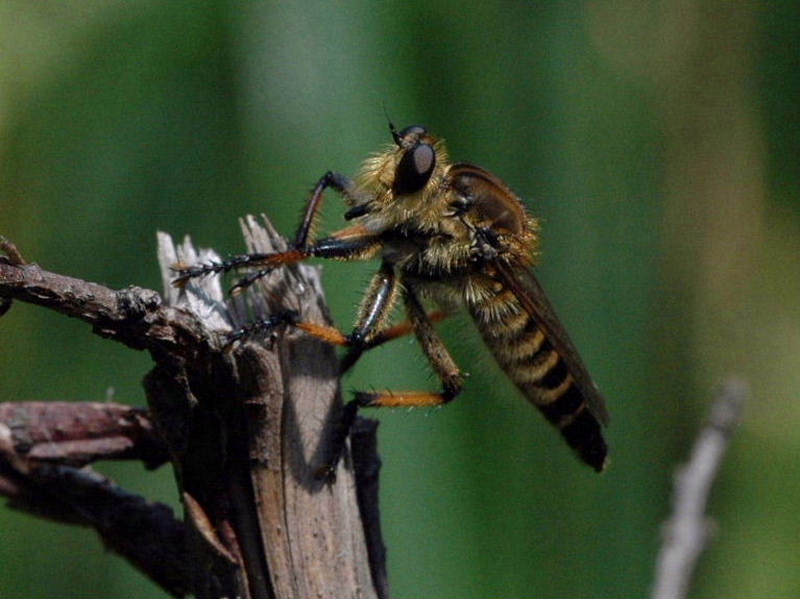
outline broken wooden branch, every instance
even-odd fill
[[[134,286],[120,291],[47,271],[23,259],[21,253],[6,239],[0,247],[0,297],[6,307],[11,299],[41,305],[91,324],[96,333],[150,353],[156,364],[144,381],[150,411],[145,415],[158,443],[146,445],[147,435],[131,440],[128,429],[76,427],[53,445],[39,444],[35,461],[26,455],[23,480],[29,504],[41,488],[51,495],[68,480],[96,481],[92,489],[106,488],[110,505],[125,492],[81,465],[96,459],[135,458],[153,466],[167,455],[174,467],[184,507],[184,523],[174,519],[161,536],[157,520],[134,519],[137,525],[180,555],[187,555],[177,583],[168,584],[152,564],[136,564],[176,597],[188,593],[201,597],[303,597],[318,596],[383,597],[388,595],[377,505],[377,458],[374,447],[375,427],[357,426],[359,459],[351,462],[348,454],[338,465],[334,480],[321,480],[316,473],[328,457],[328,438],[337,428],[342,407],[337,356],[330,346],[293,330],[277,330],[269,339],[228,345],[227,336],[248,320],[291,308],[313,322],[329,323],[317,269],[304,265],[291,266],[267,276],[240,298],[227,298],[216,276],[190,282],[183,290],[171,287],[172,265],[213,259],[213,252],[197,252],[188,240],[179,246],[160,233],[159,255],[165,287],[164,295]],[[249,251],[266,252],[283,250],[285,241],[268,225],[249,217],[242,223]],[[23,489],[14,467],[0,490],[10,497]],[[103,536],[109,546],[130,558],[113,528]],[[86,517],[82,522],[105,534],[96,520]],[[75,404],[75,412],[97,409],[88,404]],[[365,471],[355,477],[353,464],[364,464]],[[77,493],[70,510],[88,495]],[[357,489],[357,480],[364,481],[365,489]],[[61,521],[71,520],[67,509]]]

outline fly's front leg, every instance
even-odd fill
[[[254,268],[259,269],[241,280],[232,288],[233,293],[241,291],[276,268],[302,261],[317,255],[324,257],[339,257],[335,255],[324,256],[324,247],[320,254],[315,251],[314,229],[323,204],[325,190],[330,187],[341,193],[351,205],[355,203],[365,203],[366,199],[358,190],[354,182],[344,175],[328,171],[316,184],[308,200],[302,221],[296,233],[291,249],[285,252],[244,254],[236,255],[221,261],[185,267],[179,266],[175,268],[176,276],[171,283],[180,288],[193,278],[243,269]]]
[[[313,256],[328,258],[351,259],[359,252],[358,241],[349,245],[346,236],[348,229],[333,237],[315,243],[315,230],[323,204],[325,190],[330,187],[342,194],[350,204],[364,201],[358,192],[355,182],[343,174],[328,171],[320,178],[309,197],[302,221],[296,233],[293,245],[294,249],[287,252],[289,260],[278,265],[284,265],[301,261]],[[239,293],[276,268],[275,264],[267,264],[254,272],[240,279],[231,289],[232,293]],[[241,266],[257,266],[254,261]]]
[[[345,175],[328,170],[320,179],[315,186],[308,201],[302,222],[295,236],[294,247],[299,248],[305,248],[313,241],[314,237],[313,233],[315,229],[324,199],[324,191],[330,187],[342,194],[349,204],[365,205],[368,199],[365,194],[359,191],[354,181]]]
[[[379,237],[360,226],[353,226],[342,230],[307,247],[292,249],[283,252],[246,254],[232,257],[224,261],[198,265],[193,267],[176,269],[177,277],[171,282],[174,286],[183,287],[190,279],[214,273],[244,268],[256,268],[256,271],[240,279],[230,290],[232,294],[240,293],[256,281],[277,268],[294,264],[316,257],[348,261],[369,259],[378,254],[381,248],[382,242]]]
[[[377,255],[381,248],[382,243],[379,237],[360,226],[353,226],[342,230],[309,246],[279,253],[260,255],[250,255],[247,266],[259,269],[241,278],[231,289],[231,294],[238,294],[245,290],[251,285],[277,268],[301,262],[313,257],[340,260],[344,261],[367,260]]]

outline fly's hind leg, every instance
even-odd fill
[[[393,266],[385,261],[378,272],[374,275],[361,304],[355,326],[350,334],[345,334],[335,327],[304,321],[296,311],[285,311],[251,323],[231,334],[228,339],[228,345],[250,338],[267,335],[280,326],[288,326],[299,329],[310,335],[327,343],[349,348],[349,352],[346,356],[351,366],[368,348],[388,340],[382,335],[395,304],[399,291]],[[345,405],[342,417],[329,438],[327,456],[324,463],[318,470],[318,475],[323,478],[331,478],[342,455],[359,406],[355,400]],[[321,240],[321,244],[329,243],[330,240]]]
[[[376,334],[373,340],[380,338],[384,342],[413,329],[432,367],[442,383],[442,390],[438,392],[416,391],[390,392],[356,392],[354,399],[345,405],[340,427],[331,438],[331,460],[317,471],[317,475],[323,478],[332,477],[344,449],[345,443],[359,410],[365,407],[419,407],[443,405],[453,400],[463,389],[463,374],[450,354],[434,326],[433,318],[427,314],[411,288],[405,290],[405,302],[409,319],[408,324],[398,325],[395,336],[388,338]],[[433,314],[439,319],[444,317],[443,313],[437,312]],[[384,335],[392,330],[387,329]]]
[[[360,407],[422,407],[443,405],[453,400],[463,389],[463,374],[436,330],[431,317],[424,310],[412,287],[407,287],[405,294],[405,302],[409,320],[409,325],[416,335],[429,362],[442,384],[441,392],[415,391],[391,392],[358,392],[353,402]]]
[[[305,322],[301,320],[297,312],[286,312],[258,322],[236,332],[233,341],[246,336],[255,330],[269,331],[282,324],[293,326],[325,342],[350,348],[348,355],[352,363],[381,336],[395,304],[399,291],[393,266],[384,260],[379,270],[373,277],[359,309],[357,321],[352,332],[346,335],[334,327]],[[355,400],[345,405],[342,417],[333,430],[328,440],[327,455],[322,466],[318,469],[317,474],[319,478],[332,478],[343,452],[359,406]]]
[[[373,278],[362,302],[354,329],[348,336],[333,326],[304,322],[295,311],[287,311],[250,324],[231,335],[230,343],[260,334],[269,333],[280,325],[292,326],[328,343],[350,348],[342,362],[342,371],[352,366],[365,351],[413,331],[416,335],[432,367],[442,382],[442,390],[438,392],[416,391],[394,392],[356,392],[354,399],[346,404],[339,424],[334,430],[329,441],[328,457],[316,473],[322,478],[331,478],[344,451],[347,439],[360,407],[436,406],[448,403],[462,391],[464,377],[434,327],[434,322],[445,318],[443,311],[428,315],[411,288],[406,289],[404,295],[409,322],[386,328],[386,324],[400,292],[393,266],[385,261]]]

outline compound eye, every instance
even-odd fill
[[[397,167],[393,187],[393,192],[398,195],[405,195],[417,192],[424,188],[430,179],[436,163],[435,151],[431,145],[423,143],[417,145],[405,152]]]

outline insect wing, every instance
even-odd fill
[[[544,331],[549,341],[562,358],[578,389],[586,401],[591,412],[602,424],[607,425],[609,421],[609,415],[603,398],[592,379],[577,350],[557,316],[543,289],[530,268],[515,268],[498,261],[497,271],[502,283],[512,292],[527,312]]]

